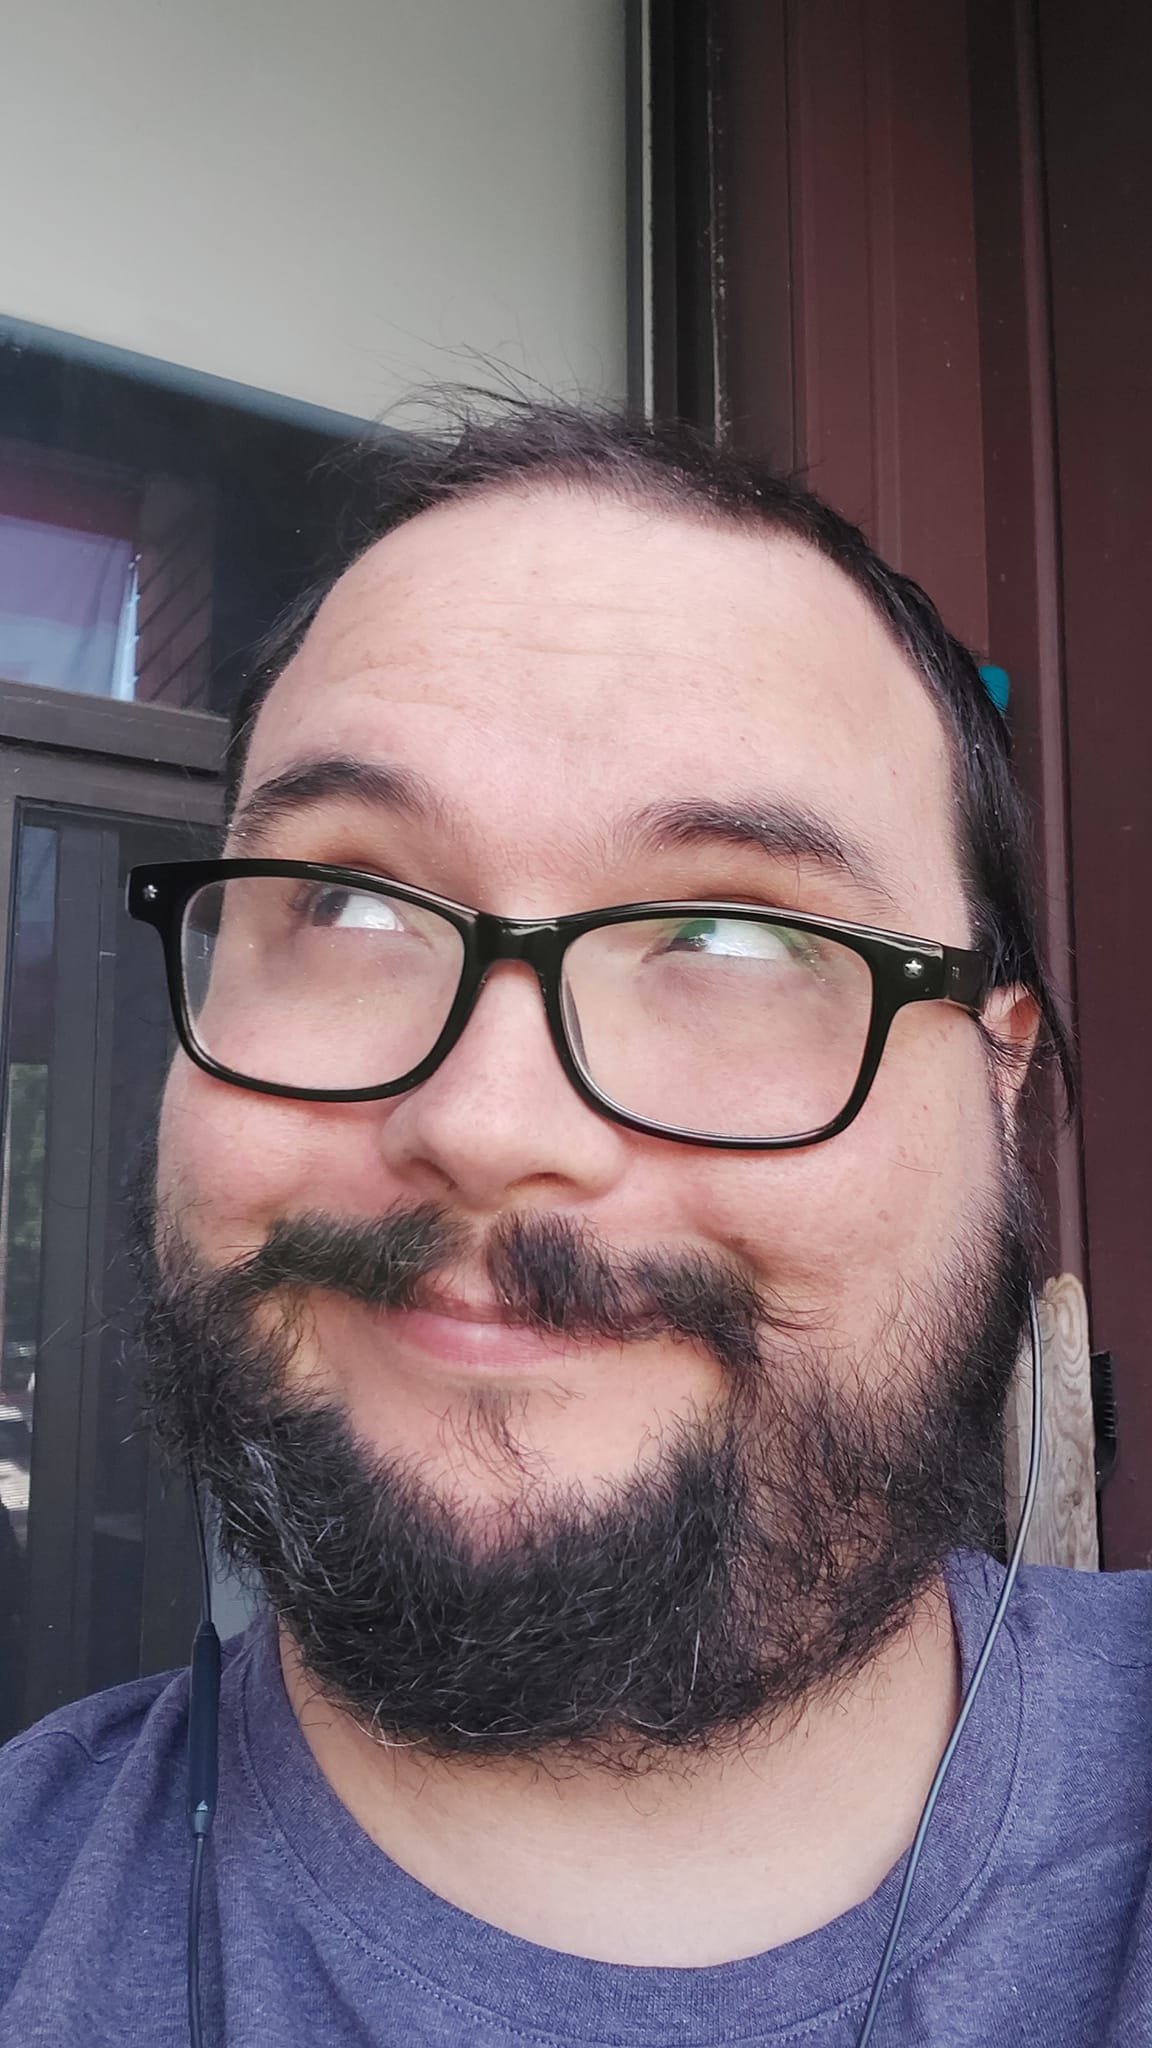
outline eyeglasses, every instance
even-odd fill
[[[461,1036],[489,969],[498,961],[524,961],[538,976],[552,1042],[571,1085],[592,1108],[629,1128],[692,1144],[754,1150],[785,1149],[829,1139],[847,1127],[867,1099],[896,1012],[909,1003],[947,1001],[977,1014],[989,989],[989,968],[981,954],[839,921],[718,901],[634,903],[546,920],[503,919],[354,869],[296,861],[230,860],[138,866],[128,880],[127,909],[162,935],[176,1032],[189,1059],[219,1080],[270,1095],[334,1103],[383,1099],[412,1090],[434,1073]]]

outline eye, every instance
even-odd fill
[[[307,924],[329,929],[399,932],[405,928],[394,905],[385,898],[337,885],[316,885],[302,891],[296,906],[297,912]]]
[[[817,957],[816,948],[808,934],[770,923],[751,920],[702,917],[688,920],[671,931],[664,951],[676,953],[693,953],[712,958],[747,959],[772,963],[814,965]]]

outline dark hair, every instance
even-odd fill
[[[962,868],[975,945],[991,959],[995,986],[1021,986],[1035,998],[1041,1017],[1040,1051],[1055,1056],[1069,1101],[1075,1088],[1071,1044],[1040,956],[1029,875],[1028,835],[1022,800],[1012,772],[1007,726],[988,696],[972,653],[946,629],[933,603],[915,582],[888,566],[851,522],[791,478],[709,443],[690,429],[617,413],[502,398],[495,418],[453,401],[452,425],[440,434],[392,438],[355,451],[347,462],[346,517],[323,573],[258,648],[234,715],[228,755],[229,798],[234,798],[255,719],[272,684],[300,646],[324,598],[342,573],[375,541],[428,509],[473,495],[521,488],[561,488],[651,505],[681,516],[788,535],[808,545],[841,570],[865,597],[926,685],[943,718],[951,744]]]

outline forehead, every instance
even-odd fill
[[[494,876],[572,883],[598,831],[652,803],[758,800],[811,807],[869,846],[906,911],[960,914],[949,755],[941,720],[924,687],[862,596],[838,570],[791,537],[757,533],[573,492],[494,493],[422,515],[374,546],[338,583],[260,713],[245,773],[245,790],[310,760],[337,757],[414,769],[444,800],[443,815]]]

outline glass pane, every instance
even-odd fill
[[[7,678],[95,695],[132,694],[127,656],[136,592],[134,552],[130,542],[110,535],[79,532],[41,521],[0,514],[0,673]]]
[[[0,679],[83,694],[128,699],[174,708],[227,711],[238,687],[244,655],[315,572],[331,537],[340,487],[327,459],[340,440],[323,425],[303,425],[151,384],[145,376],[98,368],[51,352],[19,347],[0,337]]]
[[[165,995],[151,934],[122,911],[124,880],[133,863],[202,854],[205,835],[159,824],[42,809],[23,813],[18,838],[5,1082],[3,1209],[0,1221],[3,1346],[0,1415],[0,1727],[6,1734],[65,1699],[137,1674],[147,1603],[149,1518],[157,1484],[149,1444],[137,1428],[131,1359],[125,1343],[134,1286],[127,1246],[131,1208],[172,1043]],[[184,1559],[161,1559],[176,1598]]]

